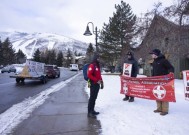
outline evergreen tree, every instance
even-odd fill
[[[41,62],[41,53],[39,49],[38,49],[34,52],[33,59],[33,60],[37,62]]]
[[[115,5],[116,12],[114,14],[113,12],[113,17],[110,17],[109,22],[108,24],[104,24],[103,29],[100,36],[100,51],[105,60],[110,62],[111,63],[116,61],[120,58],[124,59],[123,58],[125,54],[130,48],[132,45],[132,39],[134,35],[135,25],[136,20],[136,16],[132,13],[130,5],[122,1],[121,4],[122,5]]]
[[[89,63],[91,62],[92,56],[94,52],[94,48],[92,44],[90,43],[87,49],[86,56],[86,62]]]
[[[68,49],[67,54],[66,61],[66,65],[68,68],[71,63],[72,59],[72,53],[70,49]]]
[[[57,56],[56,62],[57,66],[62,67],[63,63],[63,54],[60,50]]]
[[[48,53],[48,63],[54,65],[56,64],[56,53],[54,49],[53,50],[49,50]]]
[[[16,54],[16,62],[19,64],[21,64],[25,62],[26,60],[26,55],[22,52],[23,51],[19,49],[19,50]]]
[[[15,59],[16,61],[15,56],[15,51],[12,47],[12,45],[9,39],[10,38],[6,38],[6,39],[2,44],[2,53],[3,63],[1,64],[6,65],[15,63]]]
[[[40,59],[41,62],[47,64],[48,64],[48,55],[49,53],[47,48],[45,51],[41,52]]]
[[[78,56],[78,54],[76,50],[74,53],[75,56]]]
[[[78,56],[82,56],[83,54],[82,53],[78,53]]]
[[[2,52],[3,54],[2,47],[2,43],[0,39],[0,66],[3,65],[3,57]]]

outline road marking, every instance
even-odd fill
[[[11,134],[12,130],[19,124],[24,120],[27,119],[34,110],[36,108],[44,103],[45,101],[49,96],[49,94],[56,92],[62,89],[66,84],[70,82],[79,75],[82,73],[78,73],[80,74],[77,74],[65,81],[63,81],[59,83],[54,85],[38,94],[37,95],[37,96],[27,98],[27,99],[20,103],[14,105],[6,111],[0,115],[0,135],[2,135]]]

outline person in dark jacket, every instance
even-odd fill
[[[152,76],[157,76],[166,75],[170,73],[174,73],[174,68],[161,52],[159,49],[155,49],[150,52],[150,53],[152,56],[152,57],[154,60],[152,64]],[[169,106],[169,102],[162,101],[156,100],[157,105],[157,109],[153,111],[156,113],[160,113],[160,115],[164,115],[168,114]]]
[[[100,88],[103,89],[104,85],[103,86],[103,81],[101,75],[99,60],[99,55],[96,53],[94,53],[91,64],[89,65],[88,70],[88,77],[90,80],[90,95],[88,105],[88,117],[95,118],[96,118],[96,115],[100,114],[94,110],[95,106],[95,104],[98,94]]]
[[[127,59],[123,62],[125,63],[132,64],[131,75],[131,77],[136,77],[138,73],[138,62],[135,60],[134,55],[130,50],[127,54]],[[127,101],[128,100],[130,102],[134,102],[134,97],[126,95],[125,94],[125,99],[124,97],[123,101]]]

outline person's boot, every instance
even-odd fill
[[[159,114],[163,116],[168,114],[168,112],[162,112]]]
[[[123,101],[125,101],[129,100],[129,96],[125,96],[125,98],[123,98]]]
[[[131,97],[129,100],[129,102],[134,102],[134,97]]]
[[[101,114],[98,112],[94,111],[92,113],[95,115]]]
[[[161,111],[157,109],[158,110],[154,110],[154,113],[161,113],[163,111]]]
[[[96,114],[95,116],[91,111],[89,114],[88,112],[88,117],[92,118],[96,118]]]

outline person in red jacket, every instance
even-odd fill
[[[96,53],[94,53],[91,64],[89,65],[88,72],[88,76],[90,83],[90,95],[88,105],[88,117],[95,118],[96,118],[96,115],[100,114],[94,110],[95,106],[95,104],[98,94],[100,88],[103,89],[104,85],[103,86],[103,81],[101,75],[99,60],[99,55]]]

